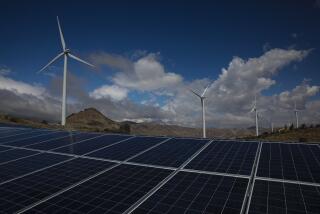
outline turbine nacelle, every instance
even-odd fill
[[[66,49],[62,52],[64,52],[64,54],[69,54],[71,52],[70,49]]]

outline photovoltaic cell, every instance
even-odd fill
[[[39,143],[45,141],[49,141],[49,140],[58,138],[67,136],[71,135],[67,132],[53,132],[45,135],[41,135],[39,136],[26,139],[14,141],[15,142],[7,143],[6,145],[14,146],[19,147],[24,147],[33,144]]]
[[[149,198],[137,208],[135,209],[133,213],[146,213],[150,214],[169,213],[193,213],[197,214],[226,213],[233,213],[238,214],[240,213],[246,190],[249,179],[241,178],[228,177],[213,175],[183,172],[180,172],[170,180]]]
[[[5,137],[4,138],[0,138],[0,144],[3,144],[11,142],[20,140],[25,139],[30,137],[34,137],[40,135],[47,134],[45,133],[49,133],[51,132],[46,130],[43,130],[39,131],[29,131],[29,132],[17,135]]]
[[[61,155],[51,154],[45,153],[41,153],[34,156],[28,157],[0,165],[0,183],[17,177],[46,167],[66,160],[71,158],[70,157]]]
[[[13,213],[57,192],[74,184],[111,166],[113,164],[109,162],[84,159],[78,158],[44,170],[18,179],[2,185],[0,185],[0,211],[4,213]]]
[[[172,172],[168,170],[151,168],[138,166],[120,165],[111,170],[104,173],[86,182],[44,202],[25,213],[50,213],[54,212],[61,213],[68,213],[72,211],[74,213],[106,213],[110,214],[117,213],[117,214],[122,213],[137,201],[160,182]]]
[[[162,141],[166,140],[167,138],[142,137],[141,137],[136,137],[120,143],[97,151],[93,153],[89,154],[89,156],[93,157],[110,159],[123,161],[130,157],[151,147]]]
[[[271,214],[276,213],[291,214],[316,214],[320,213],[320,187],[288,183],[280,182],[269,181],[259,180],[255,180],[254,188],[250,206],[249,213],[254,214],[270,213]]]
[[[55,139],[41,143],[30,145],[25,147],[30,148],[42,150],[51,150],[60,147],[65,146],[85,140],[99,136],[99,134],[85,133],[82,133],[78,134],[71,134],[68,136],[63,138]]]
[[[216,141],[211,144],[191,161],[185,168],[207,171],[226,173],[239,174],[246,175],[250,175],[252,170],[258,146],[258,142],[247,142],[225,141]]]
[[[0,153],[4,151],[11,150],[11,148],[0,146]]]
[[[121,135],[105,135],[103,136],[82,142],[81,143],[73,144],[60,148],[53,150],[54,151],[63,153],[67,153],[79,155],[82,155],[95,150],[109,145],[122,140],[129,138],[131,136]]]
[[[179,167],[183,163],[197,151],[209,141],[207,140],[185,139],[172,139],[154,148],[149,151],[138,156],[130,161],[140,163],[158,165],[175,167]]]
[[[18,159],[24,157],[32,155],[37,153],[39,152],[32,151],[21,149],[12,149],[14,150],[9,150],[1,152],[0,159],[0,164],[6,163],[6,162]]]
[[[1,134],[0,136],[0,140],[2,140],[2,139],[16,135],[18,136],[18,135],[31,132],[33,130],[27,129],[13,129],[9,131],[9,132]]]
[[[262,177],[267,177],[283,179],[291,180],[295,180],[309,182],[320,183],[320,149],[317,145],[294,144],[270,143],[263,143],[263,144],[258,167],[257,176]]]

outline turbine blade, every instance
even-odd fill
[[[211,84],[208,84],[206,88],[204,90],[201,96],[204,97],[205,94],[207,90]]]
[[[57,59],[64,55],[64,52],[63,52],[59,54],[54,58],[46,65],[40,70],[37,72],[39,73],[44,70],[49,66],[54,63]]]
[[[57,15],[57,20],[60,36],[61,42],[63,50],[66,50],[66,46],[62,31],[60,24],[60,22],[58,17]]]
[[[191,89],[189,89],[191,92],[200,98],[202,98],[201,95],[200,95]]]
[[[92,67],[96,67],[94,65],[90,64],[90,63],[83,60],[69,53],[68,55],[72,58],[78,61],[88,65]]]

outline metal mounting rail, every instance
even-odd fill
[[[241,212],[239,213],[243,214],[245,213],[247,214],[249,210],[249,208],[251,201],[252,194],[254,186],[255,180],[256,175],[259,163],[262,146],[263,143],[261,142],[259,142],[258,148],[256,154],[254,163],[251,174],[248,184],[244,200],[242,205]]]

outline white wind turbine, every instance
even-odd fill
[[[296,100],[294,103],[294,110],[296,122],[296,128],[299,128],[299,123],[298,112],[301,111],[297,109],[296,104]]]
[[[210,85],[208,85],[204,90],[202,94],[201,95],[197,93],[191,89],[190,90],[192,93],[199,97],[201,101],[202,111],[202,117],[203,133],[203,138],[206,138],[206,130],[205,115],[205,108],[204,101],[206,97],[205,98],[205,94]]]
[[[70,49],[66,48],[65,40],[64,39],[60,24],[58,16],[57,15],[57,20],[60,36],[62,47],[63,51],[54,58],[45,66],[38,72],[40,72],[44,70],[49,66],[52,64],[61,57],[63,56],[64,58],[64,64],[63,81],[63,85],[62,104],[62,110],[61,121],[61,125],[64,126],[66,121],[66,92],[67,72],[67,65],[68,57],[70,57],[80,62],[90,66],[93,67],[95,67],[93,65],[83,60],[78,57],[71,54]]]
[[[255,97],[254,104],[252,109],[251,112],[255,112],[255,120],[256,132],[256,136],[259,136],[259,130],[258,117],[257,104],[256,95]]]

